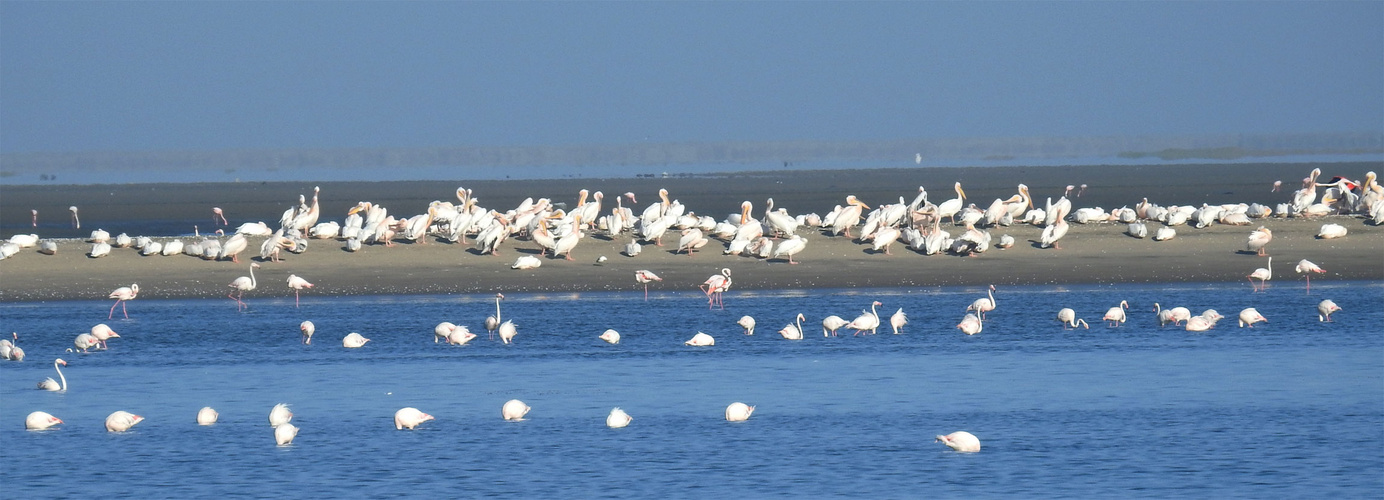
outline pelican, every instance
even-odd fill
[[[621,336],[620,336],[619,332],[613,329],[608,329],[601,334],[598,338],[610,344],[618,344],[620,341]]]
[[[731,276],[731,271],[727,268],[722,268],[719,275],[713,275],[706,280],[699,288],[705,293],[709,301],[709,309],[716,304],[720,304],[722,310],[724,309],[723,292],[729,289],[732,283]]]
[[[1157,229],[1152,239],[1155,241],[1166,241],[1176,237],[1176,231],[1171,227],[1164,226]]]
[[[91,328],[90,334],[100,342],[102,349],[108,349],[107,340],[111,338],[120,338],[117,332],[113,331],[107,324],[98,324]]]
[[[1319,322],[1332,322],[1331,314],[1338,311],[1343,310],[1338,306],[1331,299],[1327,299],[1320,302],[1317,307],[1319,314]]]
[[[25,423],[26,430],[45,430],[57,424],[63,423],[63,421],[52,415],[41,411],[36,411],[27,415]]]
[[[1128,224],[1126,232],[1129,235],[1133,237],[1142,239],[1148,237],[1148,230],[1146,224],[1142,222],[1136,222]]]
[[[678,248],[674,253],[685,252],[689,256],[693,256],[693,251],[701,248],[709,243],[709,239],[704,236],[701,230],[697,228],[690,227],[682,230]]]
[[[715,344],[714,338],[707,334],[699,332],[683,344],[689,346],[714,346]]]
[[[59,391],[64,392],[67,390],[67,382],[59,366],[66,366],[68,363],[60,358],[54,360],[54,368],[57,372],[61,380],[61,385],[56,381],[50,377],[37,384],[37,389],[57,392]]]
[[[1253,324],[1257,322],[1267,322],[1267,319],[1263,316],[1254,308],[1246,308],[1240,312],[1238,318],[1240,327],[1253,327]]]
[[[343,338],[342,345],[346,348],[359,348],[364,346],[370,339],[364,337],[358,333],[352,332]]]
[[[1265,291],[1266,281],[1272,279],[1272,256],[1270,256],[1267,263],[1268,267],[1255,269],[1248,277],[1253,287],[1254,286],[1253,279],[1260,279],[1261,283],[1253,291],[1258,292]]]
[[[1255,252],[1260,256],[1266,256],[1266,246],[1272,239],[1272,231],[1262,226],[1249,234],[1247,242],[1247,250]]]
[[[295,307],[299,307],[299,294],[302,288],[312,288],[314,285],[306,280],[291,273],[287,279],[288,286],[295,291]]]
[[[876,334],[876,329],[880,326],[881,321],[876,311],[876,307],[883,304],[878,301],[873,301],[869,312],[862,311],[862,314],[849,323],[847,327],[857,331],[853,336],[863,333],[867,330],[872,334]]]
[[[824,337],[831,336],[836,336],[837,330],[848,325],[851,323],[838,316],[834,315],[830,315],[823,319],[822,324]]]
[[[956,214],[961,211],[964,205],[964,201],[966,196],[963,190],[960,182],[955,182],[954,189],[957,194],[957,198],[946,200],[937,206],[936,217],[939,219],[946,217],[950,217],[954,226],[956,223]]]
[[[1064,197],[1057,205],[1047,210],[1047,213],[1052,222],[1046,226],[1040,236],[1040,247],[1045,248],[1051,247],[1060,250],[1059,240],[1066,235],[1069,230],[1069,226],[1065,219],[1070,207],[1069,201],[1066,205],[1060,204],[1067,199]]]
[[[1057,315],[1057,320],[1062,323],[1065,329],[1073,329],[1080,325],[1089,330],[1089,325],[1082,319],[1077,318],[1073,309],[1069,308],[1062,308]]]
[[[504,297],[501,293],[497,293],[495,299],[496,311],[493,316],[489,316],[485,319],[484,324],[489,334],[493,334],[499,327],[501,320],[500,301],[504,299]]]
[[[740,402],[735,402],[727,406],[725,413],[726,420],[732,422],[742,422],[748,420],[756,407],[747,405]]]
[[[835,235],[844,233],[847,238],[851,238],[850,228],[859,222],[862,210],[871,208],[857,199],[854,195],[848,195],[846,199],[846,205],[841,207],[830,224],[832,227],[832,234]]]
[[[745,331],[745,335],[753,335],[754,330],[756,323],[753,317],[746,315],[740,318],[737,322],[737,325],[741,326]]]
[[[803,337],[803,331],[801,325],[801,321],[805,319],[803,314],[799,313],[795,319],[795,323],[790,323],[778,332],[786,339],[791,340],[801,340]]]
[[[116,411],[109,415],[105,422],[105,426],[108,432],[123,432],[127,431],[135,425],[144,420],[144,417],[124,411]]]
[[[968,335],[974,335],[981,332],[983,328],[983,319],[975,314],[968,313],[956,327],[964,333]]]
[[[406,428],[413,431],[419,425],[427,421],[434,420],[435,417],[412,407],[406,407],[397,411],[394,416],[394,421],[397,431]]]
[[[118,288],[111,293],[108,298],[113,298],[118,300],[112,307],[108,316],[109,320],[113,315],[113,311],[116,305],[120,305],[124,314],[126,319],[128,319],[128,314],[123,303],[136,298],[139,291],[139,285],[133,284],[129,287],[122,287]]]
[[[785,210],[774,211],[774,202],[772,198],[768,198],[765,211],[764,218],[767,223],[778,236],[785,236],[792,235],[796,230],[799,225],[795,218],[787,214]]]
[[[1118,306],[1110,308],[1103,317],[1103,320],[1108,321],[1108,327],[1117,327],[1122,325],[1127,319],[1125,311],[1128,307],[1127,301],[1122,300]]]
[[[900,308],[890,317],[890,324],[895,335],[901,334],[900,329],[908,323],[907,315],[904,313],[902,308]]]
[[[541,266],[542,263],[540,259],[532,255],[525,255],[518,257],[511,267],[512,269],[527,270],[535,269]]]
[[[995,309],[997,305],[993,293],[996,289],[993,284],[988,287],[987,293],[988,297],[977,299],[965,309],[968,311],[975,311],[984,320],[986,313]]]
[[[303,344],[310,344],[312,335],[315,331],[315,325],[310,321],[305,321],[300,324],[300,329],[303,339]]]
[[[505,421],[522,421],[524,416],[532,409],[521,401],[516,399],[513,399],[506,402],[502,407],[502,416]]]
[[[936,436],[935,442],[941,442],[955,451],[969,453],[979,452],[981,448],[980,440],[969,432],[959,431],[946,435],[940,435]]]
[[[642,250],[642,246],[635,240],[630,240],[632,241],[625,246],[625,254],[630,257],[636,256],[640,254]]]
[[[1320,230],[1316,237],[1319,239],[1333,239],[1343,237],[1347,235],[1347,228],[1338,224],[1329,223],[1321,226]]]
[[[268,419],[269,423],[271,427],[276,427],[283,424],[289,423],[293,417],[293,414],[290,410],[288,404],[280,403],[272,407]]]
[[[210,407],[203,407],[198,411],[196,419],[199,425],[206,426],[215,424],[219,418],[219,413]]]
[[[574,219],[570,232],[566,233],[556,241],[553,248],[553,254],[555,258],[559,254],[564,254],[565,260],[572,261],[571,252],[579,242],[583,235],[581,232],[581,225],[582,217],[578,214]]]
[[[220,251],[216,258],[219,260],[230,257],[233,263],[239,263],[238,258],[238,254],[244,251],[248,246],[248,241],[243,234],[237,233],[223,243]]]
[[[256,288],[257,282],[254,276],[254,269],[261,267],[255,262],[250,265],[250,276],[247,277],[243,276],[237,278],[228,286],[238,292],[235,296],[228,294],[228,298],[234,299],[237,303],[238,311],[249,308],[242,300],[243,293],[247,291],[251,291]]]
[[[281,446],[288,446],[292,443],[300,429],[292,424],[285,423],[274,427],[274,433],[276,445]]]
[[[1327,271],[1306,259],[1304,259],[1299,262],[1295,268],[1295,272],[1306,275],[1307,285],[1307,290],[1310,294],[1310,279],[1311,273],[1324,273]]]
[[[618,407],[614,407],[610,412],[606,420],[606,425],[610,428],[622,428],[627,426],[632,421],[632,417]]]
[[[89,257],[94,258],[103,257],[110,254],[112,248],[107,242],[98,242],[93,244],[91,249],[88,254]]]

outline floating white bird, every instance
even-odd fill
[[[740,318],[737,322],[737,325],[741,326],[745,331],[745,335],[753,335],[754,330],[756,323],[753,317],[746,315]]]
[[[26,416],[25,426],[27,430],[45,430],[55,425],[63,423],[63,421],[52,415],[42,411],[35,411]]]
[[[803,337],[803,331],[801,325],[801,321],[805,319],[803,314],[799,313],[795,319],[795,323],[790,323],[778,332],[786,339],[791,340],[801,340]]]
[[[116,411],[109,415],[105,422],[105,426],[108,432],[123,432],[127,431],[135,425],[144,420],[144,417],[124,411]]]
[[[627,426],[632,421],[632,417],[618,407],[614,407],[610,412],[606,420],[606,425],[610,428],[622,428]]]
[[[608,329],[599,336],[599,340],[600,339],[610,344],[618,344],[621,337],[617,330],[612,329]]]
[[[936,436],[935,442],[941,442],[950,448],[958,452],[974,453],[980,451],[981,447],[979,439],[975,436],[968,432],[962,431],[958,431],[947,435],[940,435]]]
[[[300,429],[292,424],[286,423],[274,427],[274,433],[276,444],[279,446],[287,446],[291,444],[296,437]]]
[[[983,331],[983,320],[975,314],[968,313],[956,327],[964,333],[968,335],[974,335]]]
[[[734,402],[727,407],[725,413],[726,420],[732,422],[742,422],[748,420],[756,407],[747,405],[740,402]]]
[[[273,427],[290,422],[293,417],[293,413],[290,410],[288,405],[283,403],[275,405],[271,410],[268,419],[270,426]]]
[[[54,364],[54,368],[57,372],[61,380],[61,384],[50,377],[39,383],[37,387],[41,390],[54,391],[61,391],[65,392],[67,389],[67,383],[65,377],[58,366],[66,366],[68,363],[60,358],[55,360]]]
[[[1267,319],[1263,316],[1254,308],[1246,308],[1240,312],[1238,318],[1240,327],[1253,327],[1253,324],[1257,322],[1267,322]]]
[[[204,407],[198,411],[196,420],[198,424],[205,426],[215,424],[219,418],[219,413],[210,407]]]
[[[532,409],[521,401],[516,399],[513,399],[506,402],[502,407],[502,417],[507,421],[521,421],[526,414]]]
[[[1332,313],[1343,310],[1338,306],[1331,299],[1327,299],[1320,302],[1317,307],[1319,314],[1319,322],[1331,322],[1333,321],[1331,317]]]
[[[398,410],[394,416],[394,422],[396,426],[396,430],[401,430],[405,428],[413,430],[419,425],[427,421],[434,420],[435,417],[412,407],[407,407]]]
[[[364,337],[358,333],[352,332],[343,338],[343,347],[350,348],[359,348],[365,345],[370,339]]]
[[[685,342],[685,345],[690,346],[714,346],[715,343],[714,338],[707,334],[699,332],[689,340]]]

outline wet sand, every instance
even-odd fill
[[[622,254],[628,235],[611,240],[600,234],[587,235],[573,252],[574,261],[545,257],[539,270],[510,270],[518,255],[538,255],[538,246],[524,238],[509,238],[496,256],[479,255],[473,248],[430,238],[427,244],[369,245],[359,252],[347,253],[339,240],[312,240],[306,254],[286,254],[281,262],[261,262],[258,288],[246,297],[292,296],[284,280],[292,272],[317,285],[304,296],[337,295],[642,290],[633,280],[634,270],[650,269],[665,279],[649,290],[693,291],[709,276],[726,267],[733,271],[733,290],[835,287],[923,287],[997,284],[1084,284],[1242,281],[1268,259],[1242,252],[1249,232],[1261,224],[1273,230],[1274,279],[1269,286],[1302,286],[1302,277],[1291,270],[1298,259],[1309,259],[1330,271],[1314,280],[1384,280],[1384,230],[1352,216],[1323,219],[1262,219],[1249,226],[1177,227],[1178,237],[1165,243],[1125,236],[1123,224],[1074,224],[1058,250],[1036,248],[1041,228],[1022,224],[990,229],[993,235],[1010,234],[1019,242],[1013,249],[993,248],[977,257],[925,256],[895,243],[892,255],[876,254],[867,245],[807,228],[798,230],[810,242],[792,266],[782,259],[765,260],[721,255],[726,243],[715,240],[695,256],[672,255],[678,235],[670,231],[664,247],[648,245],[633,259]],[[1283,203],[1315,164],[1228,165],[1013,167],[764,172],[702,177],[429,182],[321,183],[322,221],[343,219],[348,208],[365,199],[388,207],[392,215],[405,217],[425,211],[429,200],[453,200],[457,185],[472,189],[480,205],[505,211],[529,196],[574,204],[579,188],[604,191],[606,214],[619,193],[633,192],[640,197],[636,212],[654,201],[660,186],[694,212],[723,219],[749,199],[760,218],[766,197],[793,213],[826,213],[853,193],[872,206],[911,198],[925,185],[934,204],[956,196],[951,184],[962,181],[968,200],[983,208],[996,198],[1008,198],[1020,182],[1028,184],[1038,206],[1070,184],[1089,184],[1086,193],[1072,200],[1075,208],[1132,206],[1145,197],[1160,205],[1246,202]],[[97,228],[166,240],[174,235],[209,230],[212,205],[222,207],[234,227],[251,220],[274,224],[300,194],[312,195],[312,184],[152,184],[69,186],[6,186],[0,189],[0,234],[36,233],[45,238],[84,237]],[[240,263],[211,262],[183,255],[142,257],[132,249],[117,249],[99,260],[85,257],[90,245],[76,239],[59,240],[58,255],[44,256],[31,247],[0,263],[0,301],[103,299],[115,288],[139,282],[142,298],[225,297],[230,281],[246,274],[263,238],[253,238]],[[1377,163],[1323,164],[1323,179],[1336,175],[1358,178],[1383,166]],[[1343,239],[1319,240],[1313,236],[1325,221],[1345,225],[1351,233]],[[69,227],[67,206],[80,206],[82,230]],[[29,208],[40,210],[40,228],[30,228]],[[1283,180],[1284,192],[1269,192],[1274,180]]]

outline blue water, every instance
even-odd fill
[[[983,333],[968,337],[953,327],[983,288],[817,290],[728,293],[725,311],[708,311],[700,293],[679,291],[602,293],[506,296],[503,314],[520,325],[513,345],[487,340],[481,320],[494,309],[489,296],[304,297],[301,310],[290,300],[250,298],[246,314],[227,299],[132,301],[129,320],[101,318],[109,302],[0,303],[0,330],[18,332],[29,359],[0,365],[0,498],[206,497],[223,493],[254,497],[504,496],[530,498],[887,497],[1034,497],[1377,498],[1384,493],[1384,351],[1382,283],[1314,283],[1311,296],[1289,280],[1253,295],[1246,284],[1001,288]],[[904,334],[823,338],[818,324],[827,313],[852,318],[876,299],[885,318],[901,306],[911,317]],[[1212,307],[1228,317],[1207,334],[1156,325],[1152,302],[1200,311]],[[278,402],[290,403],[301,432],[292,446],[275,447],[266,414]],[[103,321],[121,334],[104,352],[66,353],[75,335]],[[481,336],[467,346],[434,345],[432,327],[443,320],[466,325]],[[961,429],[983,440],[980,454],[954,453],[932,439]],[[68,360],[66,394],[35,390],[58,355]],[[409,405],[437,416],[413,432],[394,430],[391,415]],[[123,409],[148,418],[125,435],[104,432],[104,416]],[[25,432],[22,419],[36,409],[65,420],[55,431]],[[1090,330],[1063,330],[1053,318],[1059,307],[1071,307],[1094,325]],[[806,340],[788,342],[775,333],[800,311],[808,317]],[[502,422],[499,406],[516,397],[534,408],[524,422]],[[1098,318],[1122,299],[1131,302],[1130,322],[1108,329]],[[758,406],[748,423],[725,423],[723,409],[735,400]],[[1252,329],[1236,328],[1235,315],[1254,306],[1271,321]],[[1318,323],[1314,304],[1329,297],[1343,307],[1333,323]],[[627,429],[606,429],[604,415],[617,405],[635,417]],[[319,327],[312,346],[299,344],[297,324],[307,318]],[[204,405],[221,412],[220,424],[198,427],[194,414]],[[339,339],[353,330],[373,340],[362,349],[343,349]],[[682,346],[698,330],[717,337],[715,347]],[[755,335],[746,337],[734,323],[744,313],[760,323]],[[622,332],[622,344],[608,346],[596,337],[608,327]]]

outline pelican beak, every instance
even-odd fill
[[[962,199],[965,199],[967,197],[963,189],[959,187],[958,186],[957,190],[959,194],[960,194]]]

